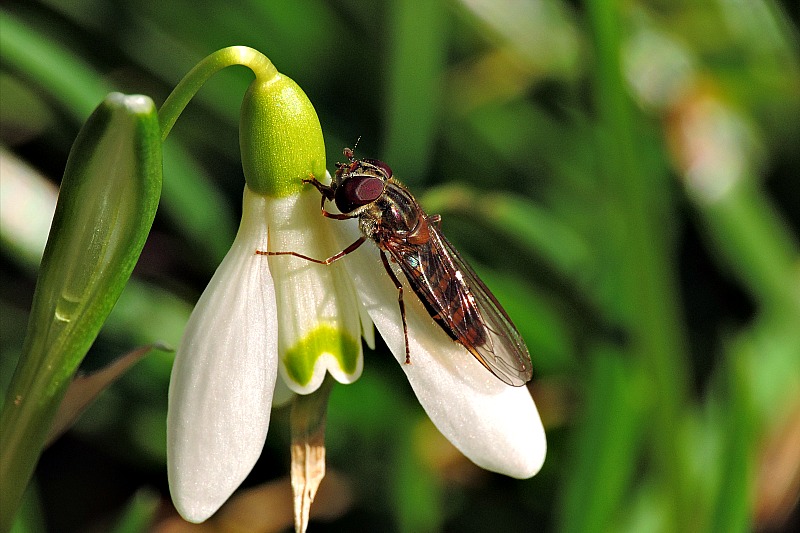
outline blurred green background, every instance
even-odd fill
[[[159,105],[193,64],[217,49],[234,44],[255,47],[302,87],[318,110],[326,141],[329,169],[359,137],[358,156],[385,159],[428,209],[442,215],[444,231],[501,300],[530,346],[535,372],[530,388],[547,428],[549,451],[542,473],[525,482],[483,472],[458,454],[432,427],[384,344],[366,353],[365,373],[356,384],[333,389],[327,432],[329,474],[312,511],[311,531],[483,532],[488,531],[791,531],[800,526],[796,505],[800,478],[800,57],[797,2],[739,1],[564,2],[540,0],[243,1],[231,2],[72,0],[8,1],[0,7],[1,236],[0,385],[7,386],[22,344],[37,268],[69,147],[90,111],[112,90],[150,95]],[[18,524],[18,531],[279,531],[290,527],[288,409],[276,408],[264,452],[240,495],[209,525],[192,527],[179,521],[169,503],[165,464],[165,414],[171,354],[154,351],[100,397],[69,432],[44,452]],[[243,180],[238,149],[238,107],[252,74],[237,67],[215,76],[190,104],[165,145],[164,191],[156,223],[131,281],[82,367],[88,372],[141,345],[157,341],[177,345],[191,308],[230,244],[238,221]]]

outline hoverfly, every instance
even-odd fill
[[[433,320],[456,342],[462,345],[487,369],[503,382],[513,386],[522,386],[532,378],[532,367],[528,350],[512,321],[493,295],[440,231],[440,215],[427,215],[406,187],[392,176],[392,171],[386,163],[373,159],[356,159],[352,150],[346,147],[343,152],[349,163],[339,163],[331,185],[325,185],[312,177],[303,181],[312,185],[321,193],[321,211],[325,217],[340,220],[357,218],[362,236],[342,251],[325,260],[314,259],[295,252],[278,252],[256,251],[262,255],[291,255],[314,262],[327,265],[354,251],[369,238],[378,246],[384,267],[397,289],[404,335],[406,363],[410,363],[410,358],[403,286],[389,263],[387,255],[396,263]],[[330,213],[325,208],[326,201],[333,201],[340,213]]]

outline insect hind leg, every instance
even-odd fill
[[[402,284],[390,266],[385,253],[382,249],[380,255],[385,269],[397,288],[398,292],[398,303],[399,305],[403,330],[405,353],[405,364],[411,364],[410,357],[408,337],[408,332],[404,301],[403,296],[403,288]]]
[[[314,258],[292,251],[279,251],[275,252],[271,251],[256,250],[254,254],[258,255],[273,256],[288,255],[296,257],[318,264],[328,265],[353,252],[366,241],[366,237],[362,236],[343,250],[334,255],[323,260]]]

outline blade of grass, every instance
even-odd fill
[[[441,103],[444,64],[447,48],[447,14],[445,1],[439,0],[419,2],[412,0],[394,0],[390,11],[391,43],[389,63],[390,77],[386,86],[387,102],[385,160],[392,161],[393,169],[408,179],[418,179],[428,166],[433,152]]]
[[[681,412],[687,401],[687,365],[684,352],[685,340],[675,296],[678,292],[674,273],[669,267],[673,263],[669,221],[665,215],[664,202],[669,200],[668,195],[654,196],[654,191],[664,192],[666,188],[658,180],[666,177],[646,174],[642,160],[643,146],[635,129],[632,108],[623,79],[620,57],[621,43],[621,11],[617,2],[606,0],[592,0],[586,4],[597,59],[594,74],[595,105],[600,133],[597,144],[602,179],[615,206],[616,221],[620,232],[616,259],[623,282],[620,295],[628,315],[628,326],[631,336],[631,354],[642,366],[653,384],[652,453],[657,474],[664,482],[673,505],[665,526],[668,531],[691,530],[691,502],[687,501],[686,472],[678,441]]]
[[[646,406],[642,377],[632,370],[618,350],[610,347],[598,347],[589,353],[590,361],[583,419],[577,434],[575,455],[576,459],[563,491],[562,512],[560,530],[566,533],[584,533],[612,531],[616,513],[620,511],[637,465],[636,458],[640,455],[645,419]]]
[[[720,473],[720,484],[715,507],[712,512],[710,531],[722,533],[751,531],[751,491],[754,467],[756,432],[755,418],[750,399],[746,360],[738,352],[749,347],[744,345],[732,350],[733,357],[729,360],[723,372],[725,405],[724,416],[722,423],[724,430],[717,467]]]

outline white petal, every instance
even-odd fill
[[[328,371],[338,382],[351,383],[360,376],[363,366],[363,357],[360,339],[362,332],[359,304],[352,284],[343,265],[336,263],[323,265],[290,255],[270,256],[270,265],[274,277],[279,314],[279,352],[281,359],[280,373],[292,390],[303,395],[318,389]],[[316,259],[324,260],[339,251],[330,226],[338,222],[325,218],[320,212],[320,194],[312,189],[295,196],[268,200],[269,224],[269,251],[292,251]]]
[[[397,273],[404,285],[411,364],[405,364],[404,341],[396,288],[381,264],[378,247],[368,242],[344,261],[352,275],[355,286],[377,328],[405,372],[420,402],[435,425],[463,454],[482,468],[518,478],[527,478],[536,474],[542,466],[546,452],[545,434],[537,409],[526,387],[513,387],[506,385],[488,371],[464,348],[453,341],[431,318],[402,275]],[[357,226],[349,221],[343,221],[339,239],[343,243],[358,235]]]
[[[284,378],[282,378],[279,371],[273,396],[272,405],[272,409],[283,407],[289,404],[296,394],[286,383]]]
[[[167,445],[169,484],[175,506],[183,517],[192,522],[203,522],[220,507],[247,476],[260,455],[268,429],[271,402],[277,373],[277,321],[274,289],[266,256],[255,255],[255,250],[266,246],[267,236],[265,200],[245,189],[242,222],[232,248],[218,268],[192,313],[176,356],[170,384],[167,424]]]
[[[362,338],[370,349],[375,350],[375,334],[373,321],[363,303],[359,301],[359,309],[361,324]]]

